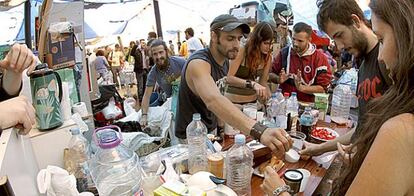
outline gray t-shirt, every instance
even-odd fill
[[[164,71],[160,71],[155,64],[150,71],[147,79],[146,86],[151,87],[155,86],[156,82],[160,86],[165,93],[166,93],[167,97],[170,97],[172,93],[172,87],[171,83],[175,81],[177,78],[181,76],[181,72],[183,67],[184,67],[186,61],[184,58],[180,57],[172,56],[173,57],[169,57],[169,67]]]

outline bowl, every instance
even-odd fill
[[[311,142],[317,143],[321,143],[335,139],[335,138],[339,137],[339,134],[337,132],[332,129],[328,127],[316,127],[309,133],[310,139],[311,137]],[[329,137],[332,137],[330,138],[324,138],[320,136],[319,137],[317,132],[323,133]]]

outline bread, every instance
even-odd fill
[[[284,162],[276,157],[277,156],[271,156],[273,157],[269,160],[265,162],[260,165],[259,166],[258,171],[259,169],[260,174],[264,174],[265,168],[268,166],[272,167],[277,173],[284,165]]]

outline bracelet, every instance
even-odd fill
[[[291,190],[289,185],[283,185],[283,186],[276,188],[273,192],[273,196],[278,196],[283,193],[285,192],[289,192]]]
[[[250,80],[246,80],[246,82],[245,87],[251,89],[253,88],[252,83]]]
[[[260,142],[260,140],[261,136],[268,127],[260,123],[261,122],[256,122],[253,127],[252,127],[250,131],[250,135],[255,139]]]
[[[145,116],[143,115],[147,116],[147,113],[142,113],[142,116]]]

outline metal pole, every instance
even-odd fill
[[[25,38],[25,42],[26,44],[29,49],[32,49],[32,45],[31,28],[31,0],[27,0],[24,5],[24,20]]]
[[[159,8],[158,0],[153,0],[154,8],[155,18],[156,22],[157,32],[158,37],[162,38],[163,37],[161,24],[161,20]]]

